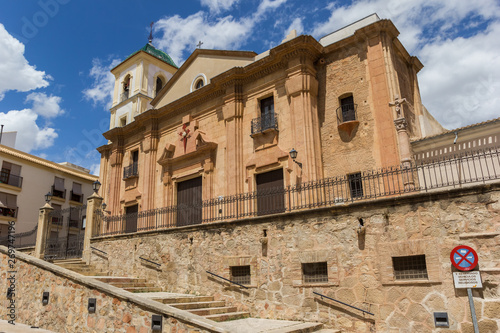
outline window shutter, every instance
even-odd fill
[[[74,183],[73,181],[73,186],[72,191],[73,189],[73,194],[78,195],[82,195],[81,184],[78,183]]]
[[[7,204],[6,204],[8,208],[16,209],[17,207],[17,196],[15,195],[10,194],[6,194],[7,198]]]
[[[0,192],[0,208],[6,208],[7,206],[7,194],[5,193]]]
[[[54,189],[58,191],[64,191],[64,180],[63,178],[55,177],[54,184]]]
[[[21,172],[21,167],[20,165],[12,164],[11,165],[11,175],[20,176]]]
[[[12,166],[13,165],[9,162],[3,161],[2,165],[2,169],[5,170],[11,170]]]

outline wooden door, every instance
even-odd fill
[[[202,221],[202,177],[186,180],[188,181],[179,182],[177,186],[177,226],[182,226],[196,224],[200,224]]]
[[[258,215],[262,215],[285,212],[284,196],[284,192],[283,169],[279,169],[272,171],[256,175],[257,191],[257,209]]]
[[[133,205],[135,206],[130,206],[125,208],[126,213],[125,218],[125,233],[132,233],[137,231],[137,227],[138,209],[138,205]]]

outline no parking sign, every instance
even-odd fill
[[[452,250],[450,255],[450,259],[453,266],[459,270],[464,271],[469,271],[473,269],[477,266],[478,262],[478,256],[474,249],[470,247],[463,245],[459,245]]]

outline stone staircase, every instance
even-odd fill
[[[227,306],[225,301],[216,301],[213,296],[199,296],[161,292],[161,288],[156,287],[153,283],[149,283],[146,279],[129,277],[109,276],[107,271],[99,270],[79,259],[69,259],[65,260],[56,260],[52,262],[59,266],[73,271],[82,275],[88,276],[100,281],[106,283],[133,293],[138,293],[138,296],[144,297],[191,313],[224,324],[230,331],[246,333],[248,332],[285,333],[305,333],[309,332],[324,333],[334,333],[338,330],[323,329],[323,324],[319,323],[297,322],[270,320],[254,318],[250,318],[250,313],[239,311],[237,307],[233,306]],[[254,331],[258,326],[258,331]]]
[[[247,318],[251,315],[247,312],[238,311],[237,307],[230,306],[226,306],[225,301],[215,301],[213,296],[200,296],[180,295],[174,296],[171,294],[163,293],[166,295],[162,296],[160,294],[152,297],[144,294],[144,296],[179,309],[184,310],[211,320],[219,322]]]

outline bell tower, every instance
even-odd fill
[[[111,109],[110,129],[117,127],[122,127],[134,121],[135,116],[142,113],[151,108],[150,102],[166,84],[176,72],[178,68],[169,55],[155,48],[152,44],[152,32],[149,37],[149,42],[143,47],[131,55],[110,71],[115,77],[115,82],[113,98],[113,103]]]

